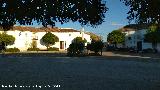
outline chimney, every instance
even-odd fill
[[[82,36],[82,40],[84,40],[84,27],[82,27],[81,32]]]

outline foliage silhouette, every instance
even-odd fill
[[[144,36],[144,41],[152,43],[152,46],[155,51],[157,48],[157,43],[159,43],[160,41],[160,34],[159,27],[158,26],[154,24],[155,25],[151,25],[148,30],[148,31]]]
[[[102,54],[102,50],[104,46],[103,42],[101,40],[97,41],[92,40],[91,44],[88,44],[87,46],[87,50],[90,50],[95,52],[95,54],[98,54],[99,51],[101,51],[101,56]]]
[[[70,56],[78,56],[82,54],[83,54],[83,49],[84,51],[85,43],[88,41],[86,39],[82,40],[82,37],[78,37],[74,38],[71,44],[70,44],[68,49],[67,50],[67,54]]]
[[[160,6],[160,0],[119,0],[122,1],[124,4],[125,2],[125,5],[130,7],[130,9],[128,13],[128,17],[126,17],[130,20],[128,21],[135,20],[136,20],[136,23],[153,23],[151,24],[156,23],[160,23],[160,9],[159,4]]]
[[[37,23],[42,23],[43,26],[47,27],[47,25],[55,26],[55,22],[59,22],[62,24],[71,21],[75,22],[76,21],[77,21],[83,25],[87,25],[96,26],[100,24],[104,21],[105,16],[105,12],[109,9],[106,6],[104,1],[102,0],[0,0],[0,24],[3,28],[4,29],[9,29],[17,22],[18,22],[22,25],[31,25],[33,24],[32,21],[37,21]]]

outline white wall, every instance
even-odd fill
[[[150,43],[144,42],[144,36],[147,32],[147,29],[141,29],[143,30],[130,31],[124,32],[126,33],[125,42],[125,47],[137,47],[137,42],[142,41],[142,49],[152,48],[152,43]],[[128,37],[131,37],[131,40],[128,39]]]
[[[12,48],[16,47],[20,49],[22,51],[24,51],[28,49],[31,45],[30,45],[32,41],[32,32],[27,31],[21,32],[23,31],[14,30],[16,31],[7,31],[7,34],[12,35],[15,37],[15,41],[13,45],[8,45],[7,48]]]
[[[158,52],[160,52],[160,42],[159,44],[158,42],[157,47]]]
[[[55,47],[60,48],[60,41],[64,41],[65,44],[64,49],[67,49],[72,42],[73,39],[77,37],[81,37],[82,35],[81,36],[80,32],[66,32],[68,33],[64,32],[66,33],[61,32],[63,33],[55,32],[51,32],[59,38],[59,42],[56,42],[55,45],[54,45],[50,47]],[[46,46],[45,46],[40,43],[40,39],[47,33],[45,32],[38,32],[37,31],[36,36],[38,36],[37,45],[37,47],[42,49],[46,49]],[[90,35],[84,34],[84,36],[87,41],[87,42],[91,42],[90,37]]]
[[[142,43],[142,49],[145,49],[152,48],[152,43]]]
[[[136,45],[135,31],[126,31],[128,32],[124,32],[126,33],[125,40],[125,47],[135,47]],[[131,40],[127,39],[130,37],[131,37]]]
[[[7,34],[12,35],[15,37],[15,41],[13,45],[8,45],[7,48],[14,48],[14,47],[18,48],[22,51],[26,51],[27,49],[31,47],[32,40],[35,36],[37,39],[37,47],[41,49],[46,49],[46,47],[47,46],[43,45],[42,46],[41,39],[46,33],[47,32],[35,32],[37,33],[27,31],[21,32],[23,31],[16,30],[14,31],[7,31]],[[64,41],[65,45],[64,43],[64,50],[67,49],[72,42],[73,39],[77,37],[82,37],[82,33],[78,32],[51,32],[59,38],[59,42],[56,42],[55,45],[54,45],[50,47],[55,47],[60,48],[60,41]],[[84,34],[84,38],[88,41],[86,42],[91,42],[90,37],[90,35],[86,34]],[[1,32],[2,34],[2,31]]]

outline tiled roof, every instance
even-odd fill
[[[146,29],[151,25],[147,24],[129,24],[131,25],[127,25],[120,29],[120,30],[124,32],[127,31],[135,31],[139,30]]]
[[[146,29],[151,25],[147,24],[132,24],[124,26],[124,28],[130,28],[139,30],[143,29]]]
[[[120,29],[122,32],[131,31],[136,31],[136,29],[130,28],[122,28]]]
[[[60,29],[60,32],[81,32],[73,29]]]
[[[73,29],[68,29],[70,28],[66,29],[61,29],[56,27],[52,28],[48,27],[47,28],[43,27],[39,28],[32,27],[22,26],[15,26],[10,30],[17,30],[24,31],[37,32],[81,32]]]

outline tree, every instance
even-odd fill
[[[1,34],[0,35],[0,43],[3,44],[4,44],[4,46],[10,45],[14,44],[15,39],[16,38],[11,35],[5,34],[7,33],[3,33]]]
[[[84,37],[84,40],[82,40],[82,37],[78,37],[74,38],[72,42],[75,43],[83,43],[83,44],[87,42],[87,41]]]
[[[0,3],[0,13],[1,11],[0,18],[0,24],[4,29],[8,29],[12,26],[17,22],[18,22],[22,25],[31,25],[33,24],[32,21],[37,21],[37,23],[42,23],[43,26],[47,27],[47,25],[55,26],[55,22],[59,22],[62,24],[71,21],[75,22],[76,21],[77,21],[83,25],[88,25],[95,26],[100,24],[104,21],[105,15],[105,13],[108,9],[105,4],[105,1],[101,0],[15,0],[1,0]]]
[[[130,11],[128,13],[128,17],[126,17],[130,20],[128,21],[135,20],[136,20],[137,23],[158,23],[159,25],[160,21],[160,9],[159,4],[160,6],[160,0],[119,0],[122,1],[124,4],[125,2],[125,5],[130,7]]]
[[[67,49],[68,52],[66,53],[70,56],[77,56],[83,54],[82,51],[84,50],[85,44],[87,41],[84,37],[84,40],[82,40],[82,37],[77,37],[75,38],[74,38],[72,42],[69,46],[68,51]]]
[[[123,44],[125,41],[125,34],[120,31],[122,30],[116,30],[112,31],[112,32],[108,34],[107,39],[107,41],[111,44],[115,44],[116,49],[117,48],[117,44]]]
[[[102,50],[104,46],[103,42],[100,40],[96,41],[92,40],[91,44],[89,44],[87,45],[87,49],[95,52],[95,54],[98,54],[99,51],[101,51],[101,56],[102,54]]]
[[[84,44],[82,43],[72,43],[68,46],[70,47],[67,49],[67,54],[70,56],[77,56],[84,53],[81,52],[84,50]]]
[[[45,44],[47,48],[47,50],[50,46],[56,44],[54,43],[59,41],[59,38],[55,35],[50,32],[46,33],[42,38],[42,40]]]
[[[157,50],[156,49],[157,43],[160,42],[160,32],[157,25],[153,25],[151,26],[150,26],[146,34],[145,35],[145,41],[147,42],[151,42],[152,44],[153,49]]]
[[[95,41],[97,41],[101,40],[101,37],[93,33],[89,32],[86,33],[89,34],[91,39]]]

